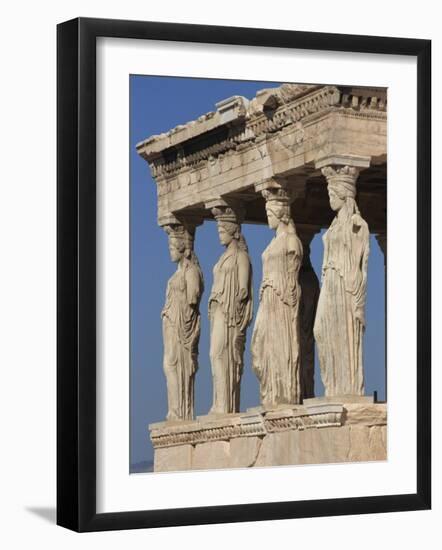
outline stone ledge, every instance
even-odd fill
[[[347,404],[360,403],[374,403],[374,395],[340,395],[338,396],[324,396],[304,399],[303,404],[306,406],[310,406],[318,404],[343,403]]]
[[[171,422],[162,422],[149,425],[150,435],[154,448],[167,447],[181,445],[201,443],[209,441],[214,441],[229,440],[236,437],[240,437],[264,435],[266,434],[262,415],[254,413],[242,413],[244,414],[220,415],[209,415],[202,417],[198,417],[195,421]]]
[[[319,399],[305,400],[305,404],[266,409],[259,407],[247,410],[246,412],[227,415],[211,415],[199,416],[196,420],[188,421],[167,421],[149,424],[150,435],[154,448],[158,448],[226,440],[240,437],[265,436],[271,433],[292,430],[304,430],[317,428],[336,427],[346,424],[357,424],[369,426],[386,424],[386,405],[371,403],[367,400],[354,403],[331,402]]]
[[[255,407],[244,412],[230,415],[203,415],[192,421],[157,422],[149,426],[151,438],[155,449],[154,472],[273,466],[387,460],[387,405],[383,403],[374,403],[368,399],[361,399],[351,402],[340,402],[336,399],[314,399],[306,401],[304,405],[283,406],[273,409]]]

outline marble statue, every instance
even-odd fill
[[[276,234],[262,255],[263,269],[263,277],[260,290],[260,301],[251,344],[252,358],[252,367],[259,380],[261,400],[264,407],[272,407],[282,404],[296,404],[301,402],[301,364],[299,314],[301,298],[301,290],[298,278],[303,256],[302,245],[297,235],[295,226],[290,213],[290,196],[285,189],[270,189],[262,191],[266,201],[266,211],[270,228],[275,229]]]
[[[213,381],[213,403],[209,414],[240,412],[240,386],[243,369],[243,356],[247,329],[253,317],[252,271],[246,243],[241,231],[239,211],[228,207],[216,207],[211,210],[217,221],[220,242],[227,248],[213,268],[213,285],[209,299],[210,339],[210,353]]]
[[[198,368],[198,347],[200,332],[200,317],[199,308],[200,300],[203,290],[203,278],[199,263],[193,249],[193,231],[181,225],[170,225],[165,228],[169,236],[169,250],[172,261],[177,263],[177,269],[167,283],[166,302],[161,314],[162,320],[164,352],[163,365],[167,383],[168,409],[167,420],[184,420],[193,419],[194,413],[194,382],[195,374]]]
[[[367,267],[369,252],[369,232],[368,225],[361,216],[355,200],[358,168],[347,166],[336,168],[327,165],[321,171],[327,179],[330,205],[337,215],[323,237],[324,247],[324,254],[322,270],[322,283],[315,321],[314,334],[318,349],[321,374],[326,396],[349,395],[364,395],[363,350],[363,337],[365,326],[364,312],[365,308],[367,276]]]

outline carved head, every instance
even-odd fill
[[[238,240],[240,237],[240,225],[236,223],[227,221],[218,221],[218,232],[221,245],[227,246],[234,239]]]
[[[273,229],[277,228],[281,222],[287,225],[291,222],[291,217],[290,206],[291,198],[287,191],[283,189],[269,189],[262,192],[263,195],[266,200],[266,210],[269,227]]]
[[[334,211],[338,211],[349,201],[353,204],[356,194],[356,180],[359,172],[357,168],[348,166],[338,167],[340,168],[324,167],[322,170],[323,175],[327,178],[328,186],[327,186],[329,197],[330,206]]]
[[[219,238],[222,245],[227,246],[234,240],[240,240],[241,236],[241,228],[240,221],[242,218],[243,212],[239,209],[234,209],[229,206],[213,207],[212,212],[217,222]]]
[[[339,211],[345,203],[346,202],[345,197],[340,196],[336,190],[335,188],[329,186],[328,188],[329,200],[330,206],[333,211]]]
[[[172,261],[177,263],[185,256],[187,247],[187,233],[183,226],[177,225],[171,225],[164,227],[169,237],[169,249],[170,257]]]
[[[184,255],[185,248],[184,245],[183,241],[174,237],[169,237],[169,251],[171,260],[176,263],[180,261]]]

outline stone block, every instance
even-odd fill
[[[346,455],[349,444],[349,439],[348,428],[342,426],[338,427],[315,428],[308,429],[298,433],[292,442],[292,453],[293,463],[302,464],[316,464],[341,462]]]
[[[345,403],[345,424],[351,424],[366,425],[370,426],[375,425],[386,425],[387,421],[387,405],[384,403],[373,403],[369,404],[357,403]]]
[[[192,445],[180,445],[169,447],[159,448],[155,450],[154,459],[154,471],[157,472],[176,471],[187,470],[191,469],[192,453]]]
[[[283,431],[281,432],[270,433],[263,438],[255,464],[255,467],[287,465],[293,464],[292,459],[292,444],[293,431]]]
[[[235,438],[230,441],[230,467],[234,468],[237,467],[243,468],[252,467],[255,465],[262,443],[262,437],[238,437],[240,438]]]
[[[191,469],[194,470],[217,469],[230,467],[230,441],[210,441],[208,442],[196,444],[193,451]]]
[[[303,402],[304,406],[308,406],[319,405],[327,403],[331,404],[356,403],[373,404],[374,400],[374,396],[343,395],[338,396],[324,396],[304,399]]]

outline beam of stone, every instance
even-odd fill
[[[250,101],[237,95],[216,104],[216,110],[158,136],[153,136],[137,144],[137,151],[149,164],[157,186],[159,221],[166,216],[192,211],[208,216],[203,204],[218,196],[247,195],[259,184],[271,178],[283,178],[290,179],[300,173],[315,176],[319,158],[347,155],[354,157],[370,157],[372,166],[384,166],[386,162],[386,90],[371,88],[353,88],[334,86],[284,84],[278,88],[262,90]],[[252,222],[256,222],[256,209],[251,208]],[[321,226],[328,224],[326,219]]]
[[[213,401],[210,414],[237,413],[240,409],[240,389],[244,363],[243,358],[247,329],[253,317],[252,278],[252,270],[246,242],[241,232],[241,224],[244,214],[244,209],[240,203],[218,198],[205,205],[210,209],[217,222],[219,236],[221,245],[225,246],[225,251],[213,268],[213,284],[209,300],[210,340],[210,354],[213,383]]]
[[[163,226],[168,235],[171,260],[177,264],[177,269],[167,283],[166,300],[161,315],[162,319],[163,341],[164,352],[163,357],[163,369],[166,377],[168,404],[167,420],[171,421],[180,420],[188,420],[194,418],[194,383],[195,375],[198,369],[198,348],[200,332],[200,318],[199,305],[204,286],[202,272],[194,250],[195,220],[181,220],[169,218]]]

